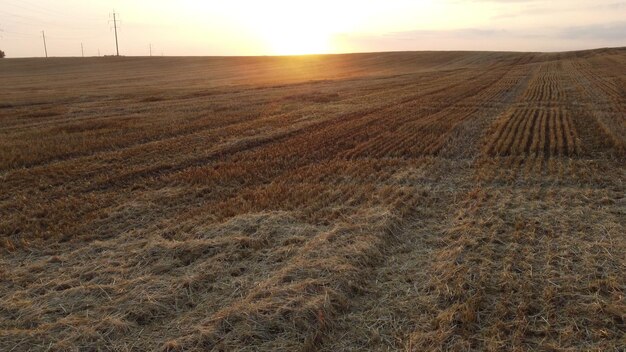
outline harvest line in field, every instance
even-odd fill
[[[166,351],[271,350],[618,350],[623,344],[626,235],[624,185],[626,154],[626,50],[621,48],[563,53],[409,52],[293,57],[234,57],[17,59],[0,62],[0,250],[0,350],[162,350]]]

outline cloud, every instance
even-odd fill
[[[616,3],[605,4],[601,4],[593,6],[590,7],[593,7],[601,9],[614,10],[626,10],[626,2],[614,2]]]
[[[345,34],[337,38],[343,45],[351,51],[384,51],[407,50],[497,50],[540,51],[560,51],[586,49],[606,46],[615,47],[626,46],[626,21],[598,24],[574,26],[540,26],[524,29],[518,29],[491,27],[480,27],[446,30],[416,30],[373,35]]]
[[[608,24],[597,24],[581,26],[573,26],[562,29],[558,34],[561,38],[568,39],[586,39],[603,40],[607,41],[612,40],[620,41],[626,45],[626,21],[622,22],[616,22]]]
[[[542,37],[542,35],[533,33],[526,33],[518,31],[512,31],[504,29],[494,28],[462,28],[464,29],[444,30],[419,30],[400,32],[394,32],[386,34],[384,36],[392,39],[403,40],[418,40],[428,38],[434,39],[439,38],[452,38],[473,40],[480,39],[508,38],[512,37],[523,38],[533,38]]]
[[[543,0],[449,0],[449,2],[456,3],[480,2],[487,3],[485,2],[496,3],[521,3],[538,2]]]
[[[575,7],[568,3],[565,7],[559,6],[554,6],[555,4],[551,2],[546,2],[536,6],[531,6],[511,12],[498,14],[491,18],[495,20],[502,19],[507,19],[531,15],[551,15],[558,11],[559,14],[577,12],[602,11],[609,11],[613,12],[618,11],[626,11],[626,2],[624,1],[607,3],[597,2],[595,4]],[[457,1],[501,2],[512,3],[516,2],[521,3],[538,2],[534,0],[459,0]]]
[[[446,38],[452,38],[473,40],[480,39],[502,39],[511,38],[536,39],[543,38],[566,39],[572,40],[581,39],[588,39],[608,41],[626,42],[626,21],[603,24],[594,24],[578,26],[554,27],[549,27],[535,28],[531,30],[516,30],[496,28],[468,28],[449,30],[418,30],[388,33],[382,36],[390,39],[401,40],[412,40]]]

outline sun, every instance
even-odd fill
[[[274,11],[264,16],[265,20],[257,26],[257,33],[271,54],[278,55],[288,55],[321,54],[331,52],[330,40],[335,26],[331,23],[326,23],[322,20],[324,16],[317,16],[314,14],[307,16],[303,12],[295,11]]]
[[[241,0],[234,0],[226,2],[200,2],[189,0],[179,0],[188,2],[191,9],[195,10],[200,16],[207,13],[218,13],[223,14],[219,20],[222,25],[232,28],[238,35],[233,37],[246,38],[246,40],[230,44],[234,46],[239,45],[245,47],[255,48],[253,52],[274,55],[324,54],[341,50],[339,43],[336,39],[342,35],[356,29],[364,23],[366,17],[362,10],[361,2],[354,0],[339,1],[335,0],[320,0],[313,2],[305,2],[289,0],[269,0],[263,1]]]
[[[271,53],[275,55],[295,55],[318,54],[324,54],[331,51],[330,38],[330,34],[315,28],[293,28],[289,31],[281,31],[267,30],[260,34]]]
[[[260,40],[269,54],[280,55],[325,54],[333,51],[332,40],[334,35],[347,29],[352,22],[349,16],[344,16],[345,12],[338,5],[332,6],[330,2],[326,0],[312,3],[303,3],[295,1],[288,1],[275,0],[266,2],[258,2],[250,5],[245,13],[239,13],[237,17],[245,19],[246,25]]]

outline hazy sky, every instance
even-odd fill
[[[604,0],[321,0],[314,1],[282,0],[210,0],[204,1],[182,0],[0,0],[0,48],[10,57],[44,56],[41,31],[45,30],[49,55],[54,56],[81,56],[81,41],[87,56],[115,53],[115,41],[109,14],[115,10],[120,16],[119,42],[121,55],[148,55],[151,42],[154,55],[259,55],[407,50],[486,50],[555,51],[626,45],[626,1]]]

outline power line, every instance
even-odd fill
[[[38,26],[42,24],[48,26],[52,26],[82,30],[93,28],[92,26],[82,25],[78,25],[69,24],[64,21],[54,21],[46,20],[33,16],[26,16],[19,14],[12,13],[2,9],[0,9],[0,14],[4,15],[9,16],[9,19],[3,19],[3,22],[12,22],[32,26]]]
[[[17,32],[9,31],[3,31],[3,33],[6,33],[18,36],[32,38],[37,38],[40,36],[37,34],[29,34]]]
[[[35,8],[50,12],[58,13],[59,14],[63,14],[57,10],[50,9],[46,7],[42,6],[38,4],[36,5],[24,0],[15,0],[13,1],[17,1],[23,4],[32,8]]]
[[[88,36],[72,37],[58,36],[54,35],[52,36],[48,36],[49,39],[62,40],[72,41],[76,41],[90,39],[101,38],[107,35],[105,34],[96,34],[98,35]]]
[[[79,36],[66,36],[62,34],[72,29],[68,28],[64,31],[61,27],[72,27],[65,24],[57,24],[56,22],[46,21],[37,19],[31,16],[24,16],[10,13],[0,8],[0,15],[5,14],[9,14],[9,23],[14,25],[10,27],[15,27],[18,31],[6,30],[2,30],[3,35],[15,38],[41,38],[43,42],[45,58],[49,57],[47,49],[47,40],[60,41],[78,41],[81,45],[81,56],[84,57],[84,41],[99,38],[108,35],[104,33],[98,33],[90,32],[94,35],[84,35],[86,31],[81,31]],[[119,13],[113,11],[112,28],[115,35],[116,55],[120,57],[119,42],[119,36],[118,32],[121,23]],[[48,30],[48,23],[53,29],[47,33],[43,30],[39,33],[32,31],[27,27],[41,26]],[[153,55],[152,45],[150,42],[150,55]],[[56,33],[61,33],[61,36],[57,36]],[[100,49],[98,49],[98,54],[100,57]],[[18,25],[20,24],[26,25],[23,27]]]
[[[50,13],[43,11],[39,10],[39,9],[27,6],[20,5],[16,4],[9,3],[5,5],[7,5],[11,6],[15,8],[31,12],[33,12],[46,15],[50,15]],[[59,14],[53,14],[56,15],[61,15]]]
[[[105,34],[100,34],[96,35],[90,36],[70,37],[51,35],[46,35],[46,39],[50,39],[68,41],[77,41],[81,40],[101,38],[107,35]],[[10,31],[3,31],[3,33],[11,34],[13,36],[25,37],[34,38],[39,38],[41,34],[26,33],[22,32]]]
[[[12,6],[19,9],[29,11],[30,13],[34,12],[41,15],[52,16],[62,16],[67,15],[67,12],[59,11],[60,10],[55,10],[30,3],[25,1],[19,0],[23,4],[8,3],[4,4],[7,5]],[[82,18],[74,20],[84,21],[85,22],[99,20],[98,18],[90,18],[83,16],[80,17]]]

